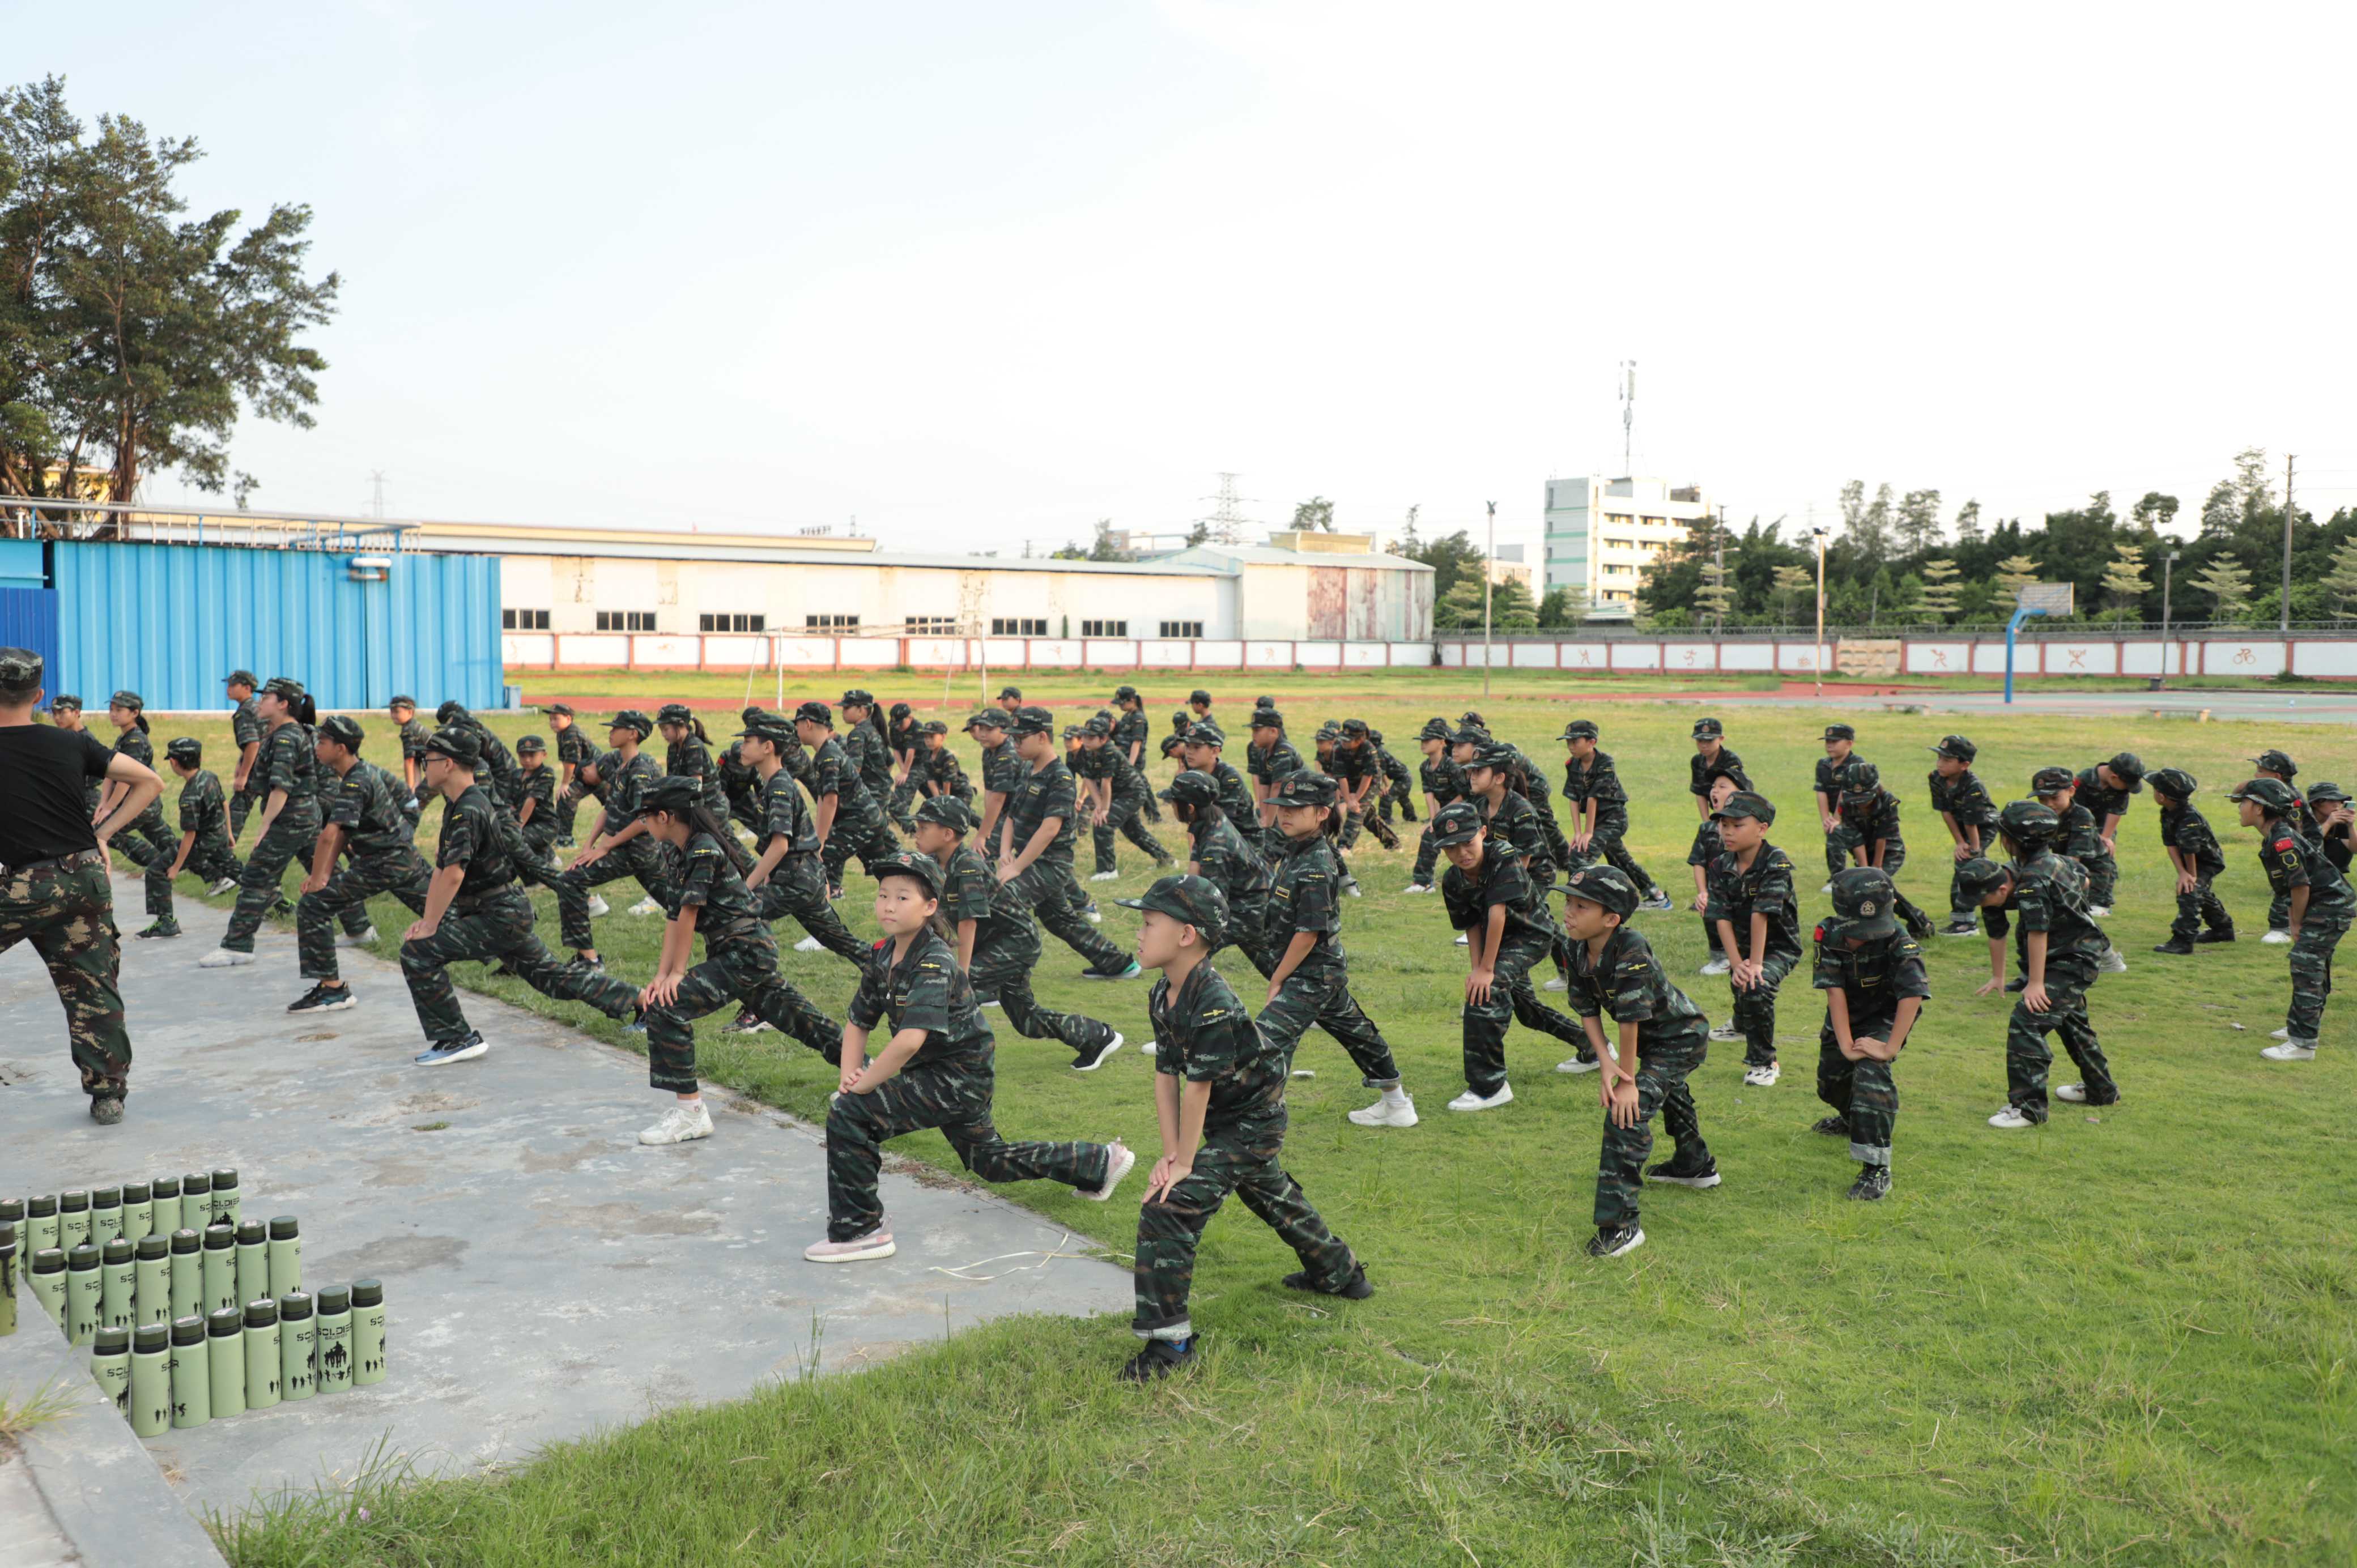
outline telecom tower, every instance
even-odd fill
[[[1237,474],[1223,472],[1219,475],[1221,482],[1216,495],[1207,499],[1214,501],[1215,509],[1211,516],[1195,520],[1205,528],[1210,542],[1229,544],[1243,543],[1243,530],[1254,525],[1239,510],[1246,499],[1238,497],[1236,489]]]
[[[1620,367],[1622,381],[1620,395],[1622,410],[1621,414],[1624,431],[1623,478],[1633,474],[1632,458],[1633,410],[1635,394],[1634,360],[1621,361]]]

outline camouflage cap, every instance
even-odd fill
[[[1486,730],[1486,720],[1479,711],[1468,710],[1459,716],[1459,723],[1466,726]]]
[[[559,703],[542,706],[541,710],[544,714],[572,717],[576,714],[574,708],[569,704]],[[394,705],[400,705],[407,700],[397,697],[394,701]],[[414,707],[414,703],[409,704]]]
[[[365,737],[365,732],[361,725],[348,714],[334,714],[321,721],[316,727],[317,735],[355,752],[361,748]]]
[[[888,717],[895,720],[905,719],[912,716],[912,709],[909,703],[903,702],[896,702],[889,706]]]
[[[307,693],[302,682],[292,677],[280,676],[272,678],[262,687],[263,693],[274,695],[286,702],[297,701]]]
[[[2126,783],[2131,793],[2140,791],[2146,773],[2145,765],[2136,754],[2123,751],[2109,758],[2106,766]]]
[[[2165,793],[2179,800],[2190,800],[2198,789],[2198,780],[2186,770],[2175,768],[2163,768],[2147,775],[2147,781],[2156,791]]]
[[[49,712],[53,714],[62,710],[79,713],[83,712],[84,704],[79,695],[68,693],[59,693],[51,697],[48,706]],[[8,680],[6,667],[0,665],[0,681],[21,689],[25,685],[38,682],[38,655],[35,655],[35,672],[27,680]]]
[[[913,813],[915,821],[920,823],[931,823],[963,834],[971,832],[979,823],[971,808],[952,794],[929,797]]]
[[[1575,739],[1597,740],[1601,733],[1594,720],[1576,719],[1566,724],[1559,737],[1563,741],[1568,742]]]
[[[1268,708],[1275,706],[1275,701],[1273,695],[1265,693],[1254,696],[1254,703],[1255,708]]]
[[[1137,898],[1115,900],[1119,907],[1158,913],[1195,928],[1207,946],[1217,946],[1222,941],[1229,917],[1228,903],[1222,891],[1211,880],[1195,875],[1172,875],[1160,877]]]
[[[171,739],[165,747],[167,759],[193,765],[200,760],[202,752],[201,743],[194,736],[178,736]]]
[[[963,727],[968,731],[987,729],[1003,732],[1008,727],[1008,717],[1003,710],[990,709],[978,713],[967,720]]]
[[[1461,725],[1451,733],[1448,738],[1451,746],[1469,746],[1479,748],[1491,744],[1491,738],[1486,729],[1474,725]]]
[[[699,779],[688,775],[667,775],[647,784],[640,792],[636,816],[643,817],[659,811],[676,817],[683,817],[703,801],[703,794]]]
[[[472,769],[479,765],[481,755],[479,740],[471,730],[445,725],[431,736],[425,746],[428,755],[439,755],[462,767]]]
[[[2278,749],[2270,749],[2248,760],[2256,768],[2287,780],[2295,777],[2298,771],[2297,764],[2287,754]]]
[[[1113,694],[1113,702],[1119,703],[1139,699],[1140,694],[1135,686],[1125,683],[1116,687]]]
[[[519,738],[513,749],[517,756],[545,754],[546,745],[543,737],[536,734],[528,734]]]
[[[1366,733],[1369,740],[1379,746],[1383,745],[1383,737],[1382,730],[1370,726]]]
[[[1210,773],[1190,769],[1179,773],[1169,787],[1168,797],[1175,804],[1185,804],[1199,810],[1213,805],[1218,800],[1218,784]]]
[[[1847,797],[1862,799],[1871,797],[1880,789],[1878,767],[1871,762],[1853,759],[1843,770],[1840,777],[1842,791]]]
[[[873,706],[876,701],[872,693],[861,688],[852,688],[845,692],[839,699],[840,705],[846,706],[856,705],[866,706]]]
[[[939,720],[929,720],[918,726],[918,733],[924,736],[945,736],[949,733],[945,722]]]
[[[237,669],[224,677],[224,684],[241,684],[258,689],[260,682],[252,671],[244,669]]]
[[[688,725],[694,722],[694,713],[683,703],[668,703],[661,706],[655,715],[657,724]]]
[[[1715,717],[1703,717],[1695,721],[1691,729],[1691,736],[1695,739],[1722,737],[1724,733],[1722,722]]]
[[[1617,868],[1607,865],[1591,865],[1573,873],[1562,886],[1566,900],[1576,899],[1594,904],[1625,919],[1633,914],[1641,898],[1633,881]]]
[[[1517,758],[1517,754],[1510,747],[1491,740],[1486,740],[1478,746],[1473,756],[1462,765],[1469,770],[1482,769],[1501,772],[1512,768]]]
[[[1194,716],[1187,708],[1181,707],[1173,710],[1170,714],[1171,724],[1173,730],[1182,735],[1194,723]]]
[[[1251,716],[1248,726],[1254,729],[1283,730],[1285,723],[1282,713],[1276,709],[1265,707],[1255,709]]]
[[[1091,717],[1080,726],[1082,735],[1092,737],[1110,737],[1114,729],[1114,723],[1107,717],[1101,714]]]
[[[1986,858],[1977,858],[1959,863],[1953,873],[1955,886],[1966,897],[1975,904],[2000,890],[2007,881],[2009,874],[2005,867]]]
[[[1067,742],[1076,741],[1082,737],[1084,731],[1083,724],[1071,724],[1063,726],[1060,732],[1060,738]]]
[[[2007,803],[2000,811],[1998,824],[2001,832],[2018,843],[2034,845],[2050,842],[2061,831],[2060,819],[2051,809],[2036,800],[2017,800]]]
[[[2337,784],[2327,781],[2320,781],[2309,786],[2306,792],[2306,798],[2311,806],[2321,803],[2352,801],[2352,797]]]
[[[1485,827],[1479,810],[1468,801],[1459,799],[1444,806],[1432,817],[1430,829],[1432,843],[1441,848],[1470,843]]]
[[[2282,816],[2291,811],[2299,801],[2299,797],[2289,783],[2277,779],[2259,778],[2250,779],[2227,794],[2227,800],[2238,802],[2247,800],[2257,802],[2270,815]]]
[[[1328,774],[1304,769],[1288,775],[1279,782],[1271,797],[1272,803],[1281,807],[1334,806],[1339,797],[1339,780]]]
[[[1010,716],[1010,730],[1013,735],[1019,737],[1034,735],[1049,735],[1054,733],[1055,727],[1052,714],[1047,707],[1035,705],[1026,705],[1014,710]]]
[[[1340,728],[1343,735],[1350,737],[1364,737],[1368,733],[1369,727],[1363,719],[1354,717],[1343,720]]]
[[[1186,733],[1185,739],[1188,744],[1219,748],[1224,746],[1224,733],[1217,724],[1206,719],[1192,724]]]
[[[1330,745],[1339,742],[1342,736],[1342,731],[1340,725],[1331,721],[1326,721],[1318,725],[1313,734],[1313,741]]]
[[[1930,749],[1942,757],[1957,759],[1969,764],[1976,758],[1977,747],[1968,737],[1959,735],[1950,735],[1943,737],[1940,743]]]
[[[1211,704],[1213,699],[1208,690],[1199,688],[1190,692],[1189,699],[1189,703],[1200,703],[1208,706]]]
[[[834,712],[831,704],[820,700],[809,700],[799,704],[794,714],[796,723],[809,722],[833,728]]]
[[[2031,776],[2030,786],[2033,793],[2041,797],[2052,794],[2075,785],[2076,776],[2070,768],[2060,766],[2049,766],[2039,769]]]
[[[653,725],[644,713],[635,710],[624,710],[618,713],[608,724],[608,729],[630,729],[642,742],[653,733]]]
[[[1421,727],[1418,736],[1419,740],[1437,739],[1443,741],[1451,741],[1454,732],[1451,725],[1443,718],[1436,716],[1426,720]]]
[[[740,738],[749,737],[760,739],[781,750],[789,745],[798,745],[798,738],[790,721],[780,715],[757,712],[738,733]]]
[[[454,699],[444,701],[436,710],[436,723],[445,725],[471,716],[464,705]]]
[[[1012,685],[1003,686],[997,695],[998,700],[1013,699],[1019,702],[1023,694],[1019,687]]]
[[[1824,727],[1821,738],[1825,741],[1841,740],[1855,741],[1856,737],[1855,726],[1846,723],[1836,723]]]
[[[896,875],[908,877],[920,883],[926,890],[929,897],[938,899],[942,895],[944,879],[942,868],[930,854],[902,852],[886,857],[872,869],[872,875],[879,884],[888,877]]]
[[[1739,790],[1728,798],[1725,803],[1711,812],[1711,818],[1715,821],[1724,818],[1758,820],[1765,825],[1773,825],[1777,810],[1764,796],[1747,790]]]
[[[1842,935],[1871,939],[1891,936],[1898,930],[1895,887],[1889,875],[1878,867],[1855,866],[1841,870],[1832,880],[1831,897]]]
[[[144,711],[144,699],[135,691],[117,690],[110,698],[110,706],[124,708],[135,712]]]

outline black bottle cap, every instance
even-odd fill
[[[78,1244],[68,1251],[67,1256],[69,1269],[75,1272],[82,1272],[98,1268],[102,1261],[101,1250],[94,1244],[86,1241]]]
[[[290,1322],[310,1319],[313,1315],[314,1298],[307,1293],[298,1290],[280,1296],[277,1302],[281,1322]]]
[[[228,1251],[233,1249],[236,1241],[236,1236],[231,1228],[224,1226],[209,1227],[203,1234],[203,1247],[205,1251]]]
[[[268,1235],[271,1240],[284,1240],[294,1239],[298,1236],[298,1222],[295,1216],[276,1216],[268,1220]]]
[[[191,1315],[174,1319],[170,1326],[170,1342],[174,1347],[202,1345],[207,1337],[207,1326],[205,1318]]]
[[[157,1198],[179,1197],[181,1189],[180,1178],[172,1176],[159,1176],[153,1179],[150,1185],[152,1197]]]
[[[77,1189],[64,1192],[60,1195],[60,1212],[82,1212],[90,1208],[90,1194],[85,1190]]]
[[[188,1173],[181,1179],[181,1190],[184,1197],[210,1193],[210,1177],[203,1173]]]
[[[91,1194],[91,1205],[93,1208],[120,1208],[123,1197],[122,1190],[119,1187],[107,1187],[94,1189]]]
[[[172,1231],[169,1238],[170,1251],[177,1254],[197,1253],[201,1248],[203,1243],[202,1234],[192,1229],[183,1228]]]
[[[23,1219],[26,1214],[26,1200],[19,1198],[0,1198],[0,1220],[16,1221]]]
[[[103,1264],[111,1267],[132,1262],[135,1254],[134,1243],[118,1236],[108,1240],[102,1248],[102,1260]]]
[[[351,1301],[354,1307],[361,1307],[379,1305],[383,1302],[383,1288],[381,1282],[371,1279],[356,1281],[351,1287]]]
[[[15,1251],[17,1245],[18,1224],[12,1219],[0,1219],[0,1254]]]
[[[167,1257],[171,1246],[167,1237],[152,1233],[138,1240],[135,1248],[135,1255],[138,1260],[150,1261]]]
[[[234,1229],[234,1240],[239,1244],[258,1244],[266,1241],[268,1233],[264,1222],[258,1219],[242,1220]]]
[[[322,1316],[348,1313],[351,1304],[351,1288],[344,1285],[326,1285],[317,1292],[316,1299],[317,1312]]]
[[[211,1190],[218,1191],[235,1189],[239,1185],[238,1172],[231,1167],[213,1170],[210,1176]]]
[[[43,1218],[54,1216],[59,1212],[60,1200],[58,1195],[34,1196],[27,1200],[27,1208],[29,1217]]]
[[[207,1320],[210,1337],[231,1337],[240,1335],[242,1327],[242,1314],[238,1307],[224,1307],[209,1314]]]
[[[126,1182],[122,1188],[122,1201],[127,1205],[151,1202],[151,1192],[148,1184],[142,1182]]]
[[[49,1248],[34,1251],[31,1260],[31,1272],[38,1273],[48,1273],[65,1272],[67,1265],[64,1252],[60,1249]]]
[[[263,1327],[277,1326],[277,1303],[268,1299],[259,1299],[246,1304],[243,1309],[243,1321],[246,1327]]]
[[[171,1331],[166,1324],[157,1323],[138,1326],[134,1332],[132,1347],[135,1353],[145,1354],[161,1353],[167,1350],[171,1342]]]
[[[131,1339],[131,1330],[124,1326],[102,1326],[96,1330],[92,1344],[93,1354],[120,1356],[127,1353]]]

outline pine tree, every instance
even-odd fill
[[[1938,621],[1944,621],[1958,611],[1961,588],[1957,581],[1962,570],[1947,558],[1934,558],[1924,563],[1921,568],[1921,576],[1925,585],[1920,600],[1920,612]]]
[[[1459,577],[1442,597],[1436,608],[1435,625],[1443,629],[1479,630],[1483,623],[1483,584],[1479,575],[1468,573]],[[1492,605],[1492,625],[1496,621]]]
[[[1960,545],[1977,544],[1983,541],[1983,532],[1980,521],[1981,505],[1976,499],[1970,499],[1959,509],[1954,523],[1957,542]]]
[[[1495,585],[1491,596],[1491,616],[1493,628],[1500,630],[1533,630],[1538,627],[1537,607],[1525,584],[1518,579],[1510,579]],[[1479,625],[1478,599],[1474,624]]]
[[[1694,595],[1694,605],[1698,616],[1706,616],[1722,622],[1734,607],[1736,588],[1732,580],[1733,565],[1717,553],[1704,559],[1700,566],[1704,585]],[[1729,547],[1723,554],[1730,557],[1737,553]]]
[[[2104,571],[2101,583],[2112,601],[2108,607],[2115,611],[2136,608],[2150,586],[2145,576],[2142,545],[2125,541],[2116,544],[2115,556]]]
[[[1998,564],[1995,575],[2002,592],[2001,602],[2008,611],[2018,607],[2019,589],[2038,582],[2038,569],[2035,561],[2025,555],[2016,554],[2006,558]]]
[[[2232,555],[2221,554],[2191,578],[2190,585],[2198,592],[2210,595],[2213,600],[2213,622],[2231,624],[2238,619],[2250,598],[2251,585],[2248,572]]]
[[[1803,595],[1813,595],[1814,578],[1811,567],[1796,564],[1786,564],[1773,567],[1773,589],[1777,601],[1779,620],[1785,625],[1793,624],[1794,607]]]
[[[2353,537],[2342,544],[2333,557],[2330,569],[2321,581],[2320,585],[2330,597],[2338,617],[2347,618],[2352,615],[2352,607],[2357,607],[2357,537]]]

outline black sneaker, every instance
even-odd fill
[[[1845,1118],[1839,1115],[1827,1115],[1813,1124],[1811,1131],[1822,1135],[1846,1137],[1849,1131]]]
[[[1953,919],[1940,929],[1940,934],[1948,937],[1971,937],[1980,930],[1979,923],[1970,918]]]
[[[1373,1287],[1366,1276],[1362,1266],[1354,1266],[1351,1275],[1340,1285],[1330,1286],[1314,1282],[1307,1270],[1297,1271],[1284,1277],[1281,1283],[1286,1288],[1355,1300],[1368,1299],[1373,1293]]]
[[[1143,972],[1135,960],[1126,960],[1118,970],[1107,972],[1092,966],[1080,972],[1080,978],[1087,981],[1108,982],[1138,978]]]
[[[179,937],[183,932],[176,920],[168,917],[157,919],[146,928],[135,934],[141,940],[167,939]]]
[[[2190,955],[2194,950],[2194,943],[2187,939],[2173,937],[2162,943],[2156,945],[2151,950],[2158,953],[2185,955]]]
[[[2197,946],[2221,943],[2233,943],[2236,939],[2235,929],[2231,925],[2211,929],[2202,931],[2191,940]]]
[[[347,1010],[356,1005],[356,997],[350,986],[329,988],[322,984],[315,984],[307,993],[288,1006],[289,1014],[305,1014],[319,1012]]]
[[[428,1050],[413,1058],[415,1065],[425,1066],[441,1065],[479,1058],[488,1052],[488,1045],[478,1033],[471,1033],[460,1040],[435,1043]]]
[[[1646,1182],[1680,1186],[1695,1189],[1706,1189],[1720,1185],[1723,1179],[1716,1166],[1715,1160],[1695,1166],[1674,1159],[1650,1166],[1643,1172]]]
[[[772,1025],[746,1009],[720,1027],[720,1033],[724,1035],[743,1035],[759,1033],[772,1028]]]
[[[2028,983],[2026,976],[2017,975],[2005,985],[2004,992],[2011,993],[2018,993],[2025,991]]]
[[[1930,917],[1920,909],[1914,909],[1905,917],[1905,923],[1910,935],[1919,940],[1925,940],[1932,936],[1933,925]]]
[[[1121,1380],[1141,1383],[1153,1381],[1191,1365],[1197,1357],[1192,1339],[1182,1348],[1167,1340],[1149,1339],[1143,1349],[1122,1368],[1118,1375]]]
[[[1641,1245],[1645,1238],[1641,1226],[1601,1227],[1587,1241],[1586,1249],[1590,1257],[1603,1259],[1621,1256]]]
[[[1847,1194],[1848,1199],[1863,1201],[1876,1201],[1885,1197],[1890,1189],[1891,1179],[1889,1166],[1882,1165],[1864,1165]]]
[[[1125,1037],[1119,1031],[1114,1031],[1103,1040],[1093,1046],[1077,1048],[1072,1065],[1073,1071],[1092,1072],[1105,1061],[1120,1051],[1125,1042]]]

